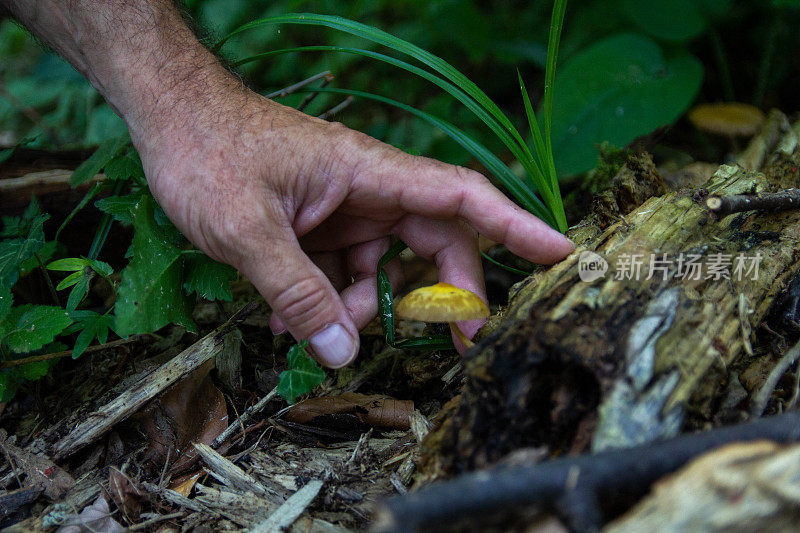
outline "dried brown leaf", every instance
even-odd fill
[[[286,415],[287,420],[298,423],[307,423],[320,416],[342,414],[348,414],[355,415],[362,422],[372,426],[399,429],[409,429],[409,416],[413,413],[414,407],[413,401],[407,400],[398,400],[384,395],[367,395],[355,393],[345,393],[340,395],[307,399],[293,406]]]

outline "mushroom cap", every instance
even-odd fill
[[[763,112],[759,109],[751,105],[734,102],[724,103],[701,104],[692,108],[688,114],[688,118],[696,128],[713,134],[735,136],[751,136],[758,132],[765,119]]]
[[[480,297],[468,290],[445,283],[438,283],[434,285],[420,288],[411,292],[400,301],[396,309],[397,315],[403,318],[428,322],[451,322],[478,319],[488,317],[490,313],[488,307]]]

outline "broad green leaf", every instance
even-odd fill
[[[133,256],[130,263],[123,271],[115,309],[116,317],[115,330],[121,336],[126,337],[133,334],[153,332],[171,323],[182,325],[192,331],[196,330],[191,318],[191,308],[189,299],[182,289],[182,280],[184,255],[180,249],[165,240],[162,228],[158,227],[153,217],[154,209],[154,201],[148,196],[144,196],[138,203],[134,212],[133,223],[135,230],[132,246]]]
[[[187,293],[197,292],[198,295],[209,300],[220,300],[229,301],[233,299],[229,283],[237,279],[237,271],[231,266],[215,261],[206,255],[198,252],[185,255],[185,279],[184,288]]]
[[[107,341],[109,330],[113,328],[113,317],[109,315],[104,315],[91,311],[77,311],[69,315],[76,321],[67,331],[72,332],[80,331],[73,347],[72,359],[78,358],[82,354],[96,337],[101,345]]]
[[[297,397],[309,392],[323,381],[325,377],[324,370],[312,359],[308,356],[305,349],[309,344],[304,340],[291,347],[287,355],[289,369],[281,373],[279,377],[278,392],[289,404],[294,404]]]
[[[122,136],[109,139],[101,144],[95,152],[74,171],[70,179],[70,183],[74,187],[92,178],[100,172],[122,149],[129,141],[128,136]]]
[[[52,342],[54,338],[67,328],[72,322],[67,312],[58,307],[26,304],[12,309],[0,324],[0,331],[4,332],[3,342],[12,352],[23,353],[37,350]]]
[[[133,218],[133,210],[142,197],[142,193],[138,191],[125,196],[112,196],[98,200],[94,203],[96,207],[105,213],[111,215],[117,221],[125,225],[131,225]]]
[[[645,2],[638,0],[618,0],[618,6],[622,13],[642,31],[658,39],[673,42],[684,42],[692,40],[701,34],[706,29],[706,21],[703,15],[701,3],[696,0],[649,0]]]
[[[87,260],[82,258],[63,258],[49,263],[46,268],[49,270],[58,271],[70,271],[68,272],[82,271],[84,267],[88,264]]]
[[[598,156],[597,146],[604,142],[623,147],[637,137],[648,133],[677,119],[690,105],[699,89],[703,74],[703,67],[695,57],[684,54],[667,59],[654,41],[641,35],[621,34],[603,40],[571,57],[560,69],[553,113],[553,148],[559,175],[569,175],[587,171],[595,166]]]
[[[10,287],[18,280],[20,266],[43,246],[44,242],[44,237],[43,224],[49,217],[49,215],[37,215],[32,221],[27,235],[23,238],[7,240],[0,242],[0,286]]]

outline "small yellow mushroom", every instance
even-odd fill
[[[722,103],[701,104],[694,107],[688,112],[688,120],[698,129],[709,133],[731,137],[738,136],[748,137],[757,134],[765,119],[763,112],[759,109],[751,105],[734,102]]]
[[[438,283],[431,286],[419,288],[406,295],[399,303],[396,310],[398,316],[402,318],[427,322],[447,322],[455,334],[468,349],[475,344],[463,334],[456,322],[489,317],[490,313],[488,307],[480,297],[468,290],[445,283]]]

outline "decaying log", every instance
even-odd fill
[[[604,522],[629,506],[648,490],[653,482],[681,467],[698,455],[730,443],[775,441],[769,444],[777,449],[776,443],[796,443],[800,437],[800,414],[793,412],[745,423],[692,434],[684,434],[672,439],[633,447],[552,460],[538,464],[504,465],[485,471],[466,473],[450,481],[432,485],[405,496],[396,496],[386,500],[378,507],[373,531],[385,533],[407,533],[450,525],[454,531],[459,529],[454,523],[461,520],[475,528],[474,520],[526,506],[557,513],[574,532],[597,531]],[[796,475],[784,475],[780,485],[784,493],[794,492],[796,506],[798,483]],[[790,456],[777,459],[766,470],[777,474],[776,463],[786,465],[792,458],[796,460],[799,448],[795,447]],[[731,485],[742,485],[735,478],[746,475],[745,471],[728,479]],[[659,530],[651,522],[650,527],[632,528],[628,531]],[[672,530],[706,530],[698,527],[685,527]],[[794,466],[791,472],[798,472],[798,467]],[[731,465],[731,475],[737,466]]]
[[[429,473],[487,466],[518,447],[546,445],[555,453],[629,446],[677,434],[688,413],[699,420],[709,416],[727,377],[727,368],[749,349],[752,329],[762,323],[800,267],[800,212],[740,213],[717,220],[711,217],[703,202],[708,195],[754,194],[796,187],[800,176],[800,126],[793,127],[780,138],[761,172],[723,164],[702,189],[683,189],[652,197],[628,212],[619,201],[620,212],[598,211],[569,233],[578,247],[567,259],[526,279],[513,293],[507,310],[489,326],[494,330],[465,356],[466,384],[456,413],[426,439],[425,467]],[[617,179],[618,183],[661,183],[660,177],[646,154],[632,158]],[[701,265],[699,278],[691,267],[691,261]],[[578,269],[582,263],[587,280],[582,282]],[[638,277],[634,271],[637,258],[642,263]]]

